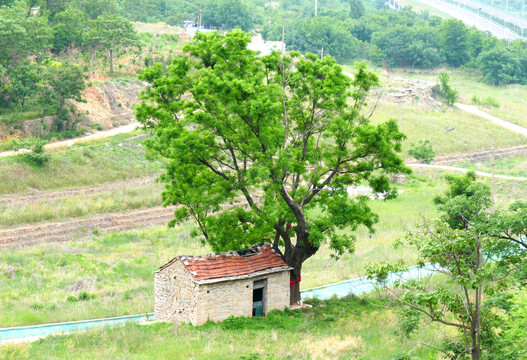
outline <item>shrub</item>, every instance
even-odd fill
[[[437,96],[441,97],[449,106],[453,105],[458,99],[458,93],[450,87],[449,82],[449,76],[446,72],[439,73],[439,81],[441,83],[437,85],[432,88],[432,93]]]
[[[30,146],[31,152],[19,155],[18,156],[23,162],[39,167],[43,167],[51,159],[51,155],[45,153],[45,147],[44,149],[45,142],[41,140],[34,140]],[[24,145],[20,147],[25,147]]]
[[[68,295],[67,302],[77,302],[78,300],[75,296],[71,295],[69,297]]]
[[[95,296],[94,294],[91,294],[85,291],[81,291],[78,296],[78,300],[81,301],[87,301],[92,299],[96,297]]]
[[[435,153],[429,140],[420,140],[416,146],[413,142],[409,151],[408,150],[409,155],[413,157],[417,160],[422,160],[425,164],[430,164],[435,156]]]
[[[492,107],[499,108],[500,106],[499,102],[494,98],[489,96],[484,98],[481,98],[475,95],[471,98],[472,103],[476,105],[490,106]]]

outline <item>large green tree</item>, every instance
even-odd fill
[[[299,282],[303,263],[317,252],[325,241],[337,255],[354,250],[354,231],[362,224],[371,230],[377,219],[364,197],[350,198],[346,189],[359,183],[367,183],[377,192],[386,192],[387,199],[395,196],[386,173],[409,172],[397,154],[404,136],[399,130],[395,119],[374,126],[362,112],[369,90],[378,84],[378,77],[361,64],[357,66],[353,80],[349,79],[331,57],[320,59],[312,54],[291,53],[283,58],[278,52],[261,58],[247,48],[251,35],[236,30],[227,34],[199,34],[183,50],[190,55],[175,59],[165,72],[161,64],[144,69],[140,78],[148,83],[141,102],[136,108],[136,118],[154,135],[146,144],[151,151],[167,159],[167,165],[160,179],[167,185],[162,197],[165,203],[181,206],[175,213],[175,221],[185,221],[190,217],[196,221],[203,239],[215,250],[239,249],[264,241],[272,242],[274,248],[294,270],[291,274],[291,303],[300,300]]]

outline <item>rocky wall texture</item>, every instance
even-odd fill
[[[191,278],[179,260],[155,274],[155,303],[154,312],[156,320],[179,323],[183,322],[188,323],[196,324],[197,296],[199,285],[193,282]]]

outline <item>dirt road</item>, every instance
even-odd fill
[[[520,134],[527,137],[527,128],[522,127],[518,125],[511,123],[493,116],[485,112],[480,110],[475,106],[458,103],[456,103],[455,106],[462,110],[470,113],[484,118],[494,123],[507,129]]]
[[[416,168],[427,168],[432,169],[449,170],[458,172],[467,173],[470,169],[461,168],[450,166],[442,165],[420,164],[407,164],[408,166]],[[527,177],[517,177],[505,175],[494,175],[495,178],[500,179],[512,180],[521,181],[527,181]],[[476,175],[484,177],[492,177],[492,174],[484,172],[476,171]]]
[[[62,141],[54,142],[45,145],[45,149],[48,150],[64,147],[68,147],[76,143],[90,141],[94,140],[113,136],[119,134],[128,133],[133,131],[142,125],[138,123],[133,123],[119,127],[109,130],[96,132],[96,133],[81,137]],[[17,155],[22,153],[29,152],[29,150],[22,149],[19,151],[10,151],[0,152],[0,157],[5,157]]]

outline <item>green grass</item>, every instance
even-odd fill
[[[458,70],[449,70],[450,74],[450,84],[455,90],[459,92],[459,102],[467,104],[471,104],[473,95],[482,98],[492,97],[501,105],[497,108],[490,106],[480,106],[481,110],[507,121],[517,124],[527,128],[527,118],[525,115],[525,108],[524,104],[527,97],[527,85],[514,85],[494,86],[485,83],[481,74]],[[419,79],[431,81],[437,81],[437,74],[418,73],[390,71],[390,76],[399,76],[414,79]],[[384,71],[380,70],[381,75],[387,75]]]
[[[491,148],[493,142],[496,147],[506,147],[523,144],[527,144],[527,138],[496,125],[484,119],[457,109],[431,110],[410,104],[401,104],[401,114],[400,129],[408,136],[403,145],[404,155],[408,157],[407,153],[412,143],[416,143],[421,139],[430,141],[435,152],[439,155],[487,150]],[[385,101],[381,101],[372,118],[374,122],[380,122],[392,118],[398,119],[398,104]],[[454,131],[445,132],[446,127],[454,126]]]
[[[395,334],[397,323],[395,310],[386,310],[382,301],[354,297],[347,297],[340,300],[329,300],[323,303],[314,301],[312,309],[300,311],[273,311],[263,318],[232,318],[220,323],[208,323],[198,328],[184,324],[180,327],[166,323],[158,323],[146,326],[131,324],[121,327],[96,329],[67,336],[50,337],[29,345],[24,344],[7,346],[0,349],[0,357],[11,359],[85,359],[87,354],[94,359],[241,359],[250,360],[293,359],[365,359],[388,360],[397,355],[410,353],[420,359],[436,359],[437,355],[434,350],[426,349],[412,350],[414,344],[402,341]],[[434,332],[435,327],[431,326],[420,332],[418,340],[437,345],[440,339]]]
[[[88,187],[106,183],[121,181],[148,176],[152,176],[160,172],[160,163],[152,163],[145,159],[145,149],[142,145],[143,138],[135,137],[139,132],[122,135],[87,143],[79,143],[65,150],[63,149],[52,152],[51,161],[41,168],[33,167],[20,162],[16,156],[0,158],[0,194],[24,193],[33,190],[44,191],[80,187]]]
[[[124,186],[118,189],[114,189],[90,195],[76,196],[65,199],[57,200],[44,199],[30,203],[22,203],[18,204],[14,202],[10,204],[0,202],[0,225],[9,226],[34,223],[46,221],[58,221],[73,218],[79,218],[94,214],[103,214],[117,212],[124,212],[132,210],[157,206],[163,204],[160,196],[163,186],[157,183],[152,183],[139,186]]]

